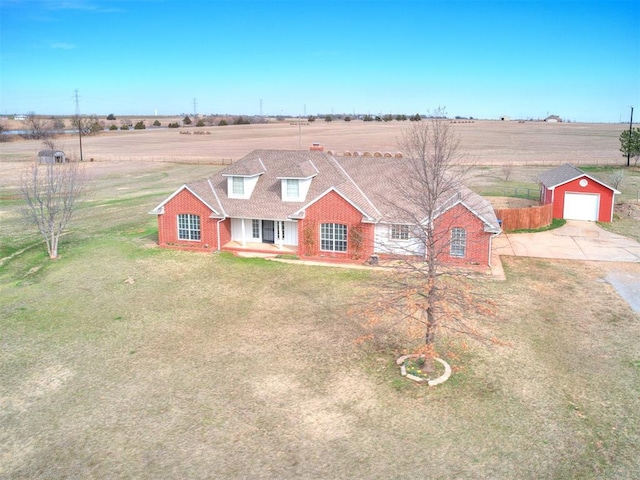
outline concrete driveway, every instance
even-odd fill
[[[534,233],[502,234],[493,239],[493,254],[557,259],[586,260],[618,262],[640,262],[640,243],[626,237],[605,231],[593,222],[568,220],[565,226],[550,231]]]
[[[625,299],[634,311],[640,313],[640,264],[640,247],[640,243],[626,237],[605,231],[593,222],[569,221],[563,227],[546,232],[513,234],[502,234],[493,239],[494,264],[491,269],[496,278],[504,279],[504,273],[499,257],[501,255],[521,256],[554,259],[583,260],[610,262],[605,280],[613,286],[621,297]]]

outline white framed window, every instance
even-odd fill
[[[260,237],[260,220],[258,219],[252,219],[252,238],[257,239],[261,238]]]
[[[286,179],[286,192],[287,198],[294,199],[299,198],[300,194],[300,183],[298,179]]]
[[[190,214],[178,214],[177,218],[178,230],[178,238],[181,240],[198,241],[201,239],[200,218],[198,215]]]
[[[232,192],[234,196],[243,196],[244,194],[244,178],[242,177],[232,177]]]
[[[343,224],[329,223],[322,223],[320,231],[320,249],[324,251],[345,252],[347,251],[347,226]]]
[[[410,230],[410,225],[391,225],[389,233],[390,239],[395,240],[409,240]]]
[[[275,226],[274,224],[275,230],[275,235],[278,240],[284,240],[285,236],[285,230],[284,221],[275,221]]]
[[[451,257],[464,257],[466,253],[466,230],[463,228],[456,227],[451,230],[450,253]]]

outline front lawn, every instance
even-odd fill
[[[32,233],[16,227],[15,203],[1,204],[0,333],[0,478],[60,478],[256,478],[454,478],[458,479],[571,478],[634,478],[640,470],[640,319],[603,279],[609,264],[503,258],[507,280],[467,279],[475,290],[498,303],[496,316],[486,321],[485,329],[509,345],[486,347],[443,335],[437,351],[454,369],[448,382],[432,389],[401,377],[395,359],[412,345],[401,325],[392,323],[369,340],[370,329],[347,314],[383,276],[366,271],[237,258],[227,254],[200,254],[157,249],[154,217],[146,214],[182,181],[201,171],[193,167],[143,165],[139,174],[94,178],[92,197],[60,244],[60,260],[50,261]]]

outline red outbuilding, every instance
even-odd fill
[[[538,175],[541,183],[541,204],[553,204],[553,218],[559,218],[571,220],[583,220],[590,221],[611,222],[613,218],[614,196],[620,192],[570,164],[565,164]]]

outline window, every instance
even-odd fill
[[[410,231],[409,225],[391,225],[390,232],[390,238],[393,240],[408,240]]]
[[[450,255],[453,257],[464,257],[466,252],[466,229],[456,227],[451,230]]]
[[[325,223],[321,225],[320,240],[321,245],[320,246],[321,250],[325,251],[346,252],[347,250],[347,226],[343,224]]]
[[[285,230],[284,221],[275,221],[275,230],[276,238],[280,240],[284,240],[285,236]]]
[[[244,178],[242,177],[233,177],[232,180],[232,191],[233,195],[244,195]]]
[[[299,180],[297,179],[287,179],[286,182],[286,188],[287,186],[286,192],[287,198],[293,199],[294,198],[298,199],[299,195]]]
[[[252,219],[252,238],[257,239],[261,238],[260,237],[260,220],[256,219]]]
[[[198,215],[188,214],[178,214],[178,239],[183,240],[198,241],[201,239],[200,224],[200,218]]]

